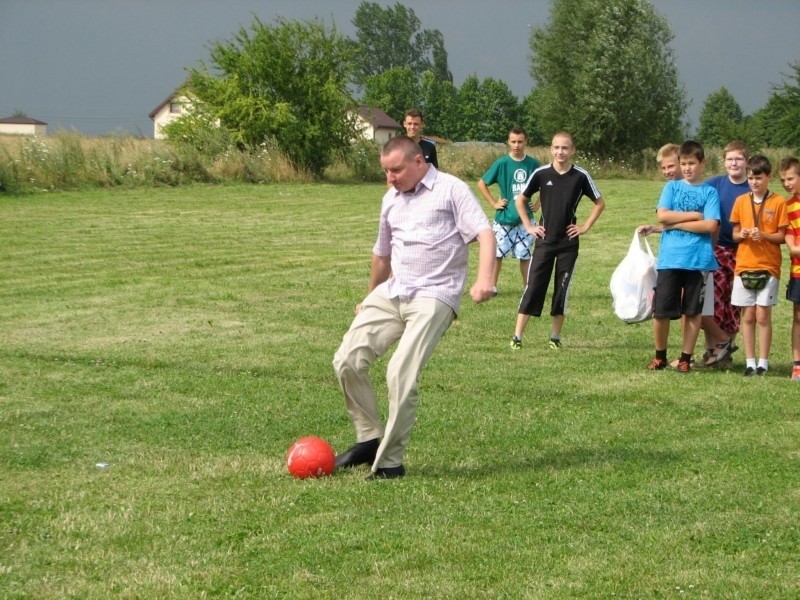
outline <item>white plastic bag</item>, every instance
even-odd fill
[[[657,275],[655,258],[646,237],[634,232],[633,239],[627,254],[612,274],[610,285],[615,315],[627,323],[638,323],[651,319],[653,314],[653,301]],[[644,250],[641,243],[644,239]]]

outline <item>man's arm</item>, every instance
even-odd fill
[[[391,274],[391,256],[379,256],[372,254],[370,278],[368,293],[372,292],[375,288],[388,279]]]
[[[528,233],[533,233],[533,225],[529,216],[528,215],[528,204],[530,203],[531,199],[525,196],[525,194],[521,194],[514,199],[514,204],[517,208],[517,212],[522,221],[522,225]]]
[[[604,198],[600,197],[594,204],[594,206],[589,216],[582,227],[572,224],[567,227],[567,233],[569,238],[572,239],[588,232],[604,210],[605,206]]]
[[[698,221],[693,221],[678,223],[671,225],[664,225],[663,230],[675,230],[677,229],[689,232],[701,234],[714,234],[719,226],[718,220],[714,219],[705,219]]]
[[[478,179],[477,186],[482,195],[492,208],[496,210],[501,210],[506,207],[508,200],[501,198],[499,200],[495,200],[492,195],[487,184],[482,179]]]
[[[379,256],[372,254],[370,277],[367,295],[382,283],[386,281],[391,276],[391,256]],[[355,308],[356,315],[361,311],[362,303],[358,303]]]
[[[790,256],[796,257],[800,256],[800,240],[792,233],[786,230],[785,237],[785,242],[788,248]]]
[[[769,242],[780,245],[784,243],[786,238],[786,227],[780,227],[777,232],[773,233],[768,233],[760,231],[761,238]]]
[[[477,273],[477,278],[470,291],[471,298],[476,302],[482,302],[491,298],[494,294],[493,271],[495,261],[496,247],[496,242],[494,234],[490,228],[482,230],[477,236],[477,240],[479,244],[479,257]]]
[[[664,226],[669,226],[692,221],[700,221],[704,220],[704,214],[698,211],[675,211],[663,208],[657,209],[657,219],[660,224]]]

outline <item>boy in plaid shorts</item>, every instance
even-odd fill
[[[494,289],[497,294],[497,284],[502,266],[503,259],[510,256],[519,260],[521,274],[524,288],[527,283],[527,275],[535,237],[525,230],[514,202],[515,198],[523,191],[530,176],[541,163],[526,154],[527,139],[526,132],[520,127],[514,127],[509,131],[507,143],[510,149],[509,153],[496,160],[478,182],[477,186],[484,198],[495,211],[493,230],[497,245],[496,260],[494,265],[493,278]],[[500,198],[496,200],[492,195],[488,186],[495,184],[499,186]],[[529,208],[529,218],[532,214]]]

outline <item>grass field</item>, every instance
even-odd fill
[[[515,263],[505,265],[498,298],[478,306],[468,300],[429,364],[421,383],[421,407],[406,459],[406,479],[366,483],[361,469],[318,480],[293,480],[285,470],[284,452],[300,435],[320,435],[341,451],[355,440],[331,367],[332,356],[366,288],[382,185],[212,186],[0,197],[0,598],[21,598],[328,598],[333,599],[800,598],[800,388],[789,380],[791,307],[784,301],[777,307],[770,376],[744,380],[740,352],[733,371],[646,372],[653,350],[650,324],[626,325],[613,316],[607,281],[627,249],[635,225],[650,221],[661,184],[642,181],[599,181],[609,206],[584,241],[560,353],[547,350],[549,319],[531,320],[522,352],[509,352],[520,283]],[[375,364],[375,381],[382,394],[386,358]],[[671,358],[679,347],[677,324],[671,337]]]

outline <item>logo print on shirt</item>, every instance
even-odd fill
[[[544,185],[548,186],[552,186],[554,185],[552,181],[553,180],[548,180],[546,184]]]
[[[528,176],[527,172],[523,169],[516,169],[513,175],[514,182],[520,183],[525,182]]]

